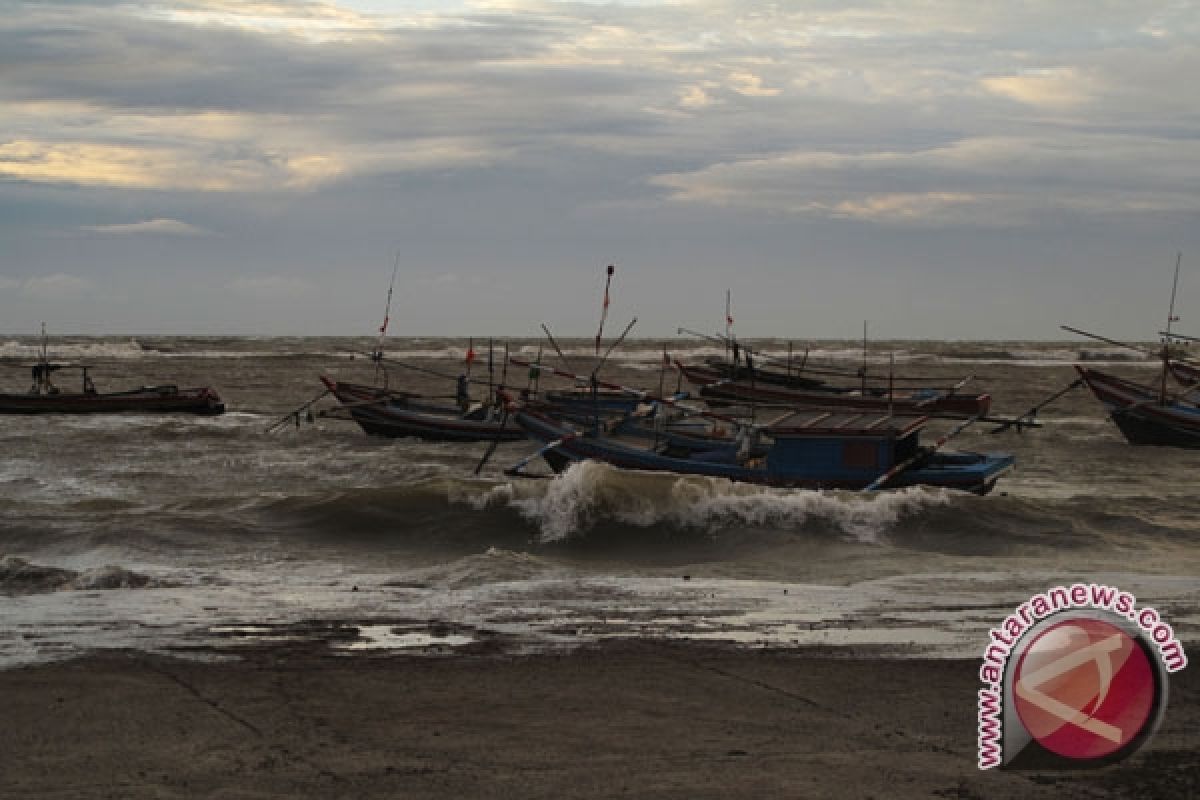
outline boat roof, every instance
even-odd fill
[[[875,436],[902,437],[921,429],[930,418],[922,415],[896,415],[880,411],[849,409],[826,409],[814,408],[791,411],[774,420],[766,426],[766,430],[773,435],[810,436]]]

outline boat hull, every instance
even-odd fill
[[[368,434],[392,438],[412,437],[432,441],[465,442],[494,441],[514,441],[524,438],[524,433],[511,420],[491,418],[483,415],[478,418],[463,414],[457,407],[424,402],[417,396],[364,385],[342,383],[323,377],[321,379],[354,421]]]
[[[521,410],[514,414],[515,421],[531,438],[545,445],[543,456],[555,472],[560,472],[573,462],[588,460],[601,461],[624,469],[667,472],[723,478],[741,482],[788,488],[860,490],[870,486],[883,470],[852,474],[831,472],[826,475],[802,474],[784,469],[772,469],[759,465],[772,462],[770,457],[739,463],[730,451],[728,460],[708,460],[698,457],[673,457],[646,448],[626,446],[603,436],[595,436],[535,411]],[[964,453],[932,455],[926,464],[902,472],[888,483],[888,488],[922,485],[954,489],[979,494],[989,493],[999,478],[1013,467],[1013,457]]]
[[[182,389],[168,387],[150,387],[124,392],[108,393],[8,394],[0,394],[0,414],[94,414],[117,413],[189,413],[201,415],[219,415],[226,410],[217,393],[210,388]]]
[[[1200,406],[1182,401],[1163,402],[1159,391],[1151,387],[1088,368],[1077,366],[1076,368],[1091,391],[1108,411],[1111,418],[1128,442],[1135,445],[1160,446],[1200,449]]]

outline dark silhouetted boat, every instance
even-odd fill
[[[414,437],[428,440],[466,442],[520,440],[525,434],[499,410],[492,406],[477,404],[464,410],[462,406],[436,402],[419,394],[374,386],[342,382],[321,375],[321,380],[341,404],[341,409],[368,434],[389,437]]]
[[[33,382],[28,393],[0,393],[0,414],[81,414],[130,412],[153,413],[191,413],[205,415],[217,415],[224,412],[225,407],[219,396],[213,389],[206,387],[180,389],[174,385],[159,385],[115,392],[98,392],[92,380],[89,366],[56,364],[43,361],[31,367]],[[58,372],[80,372],[80,389],[76,391],[60,387],[53,381]]]
[[[1125,438],[1132,444],[1200,448],[1200,405],[1181,396],[1167,394],[1161,386],[1155,387],[1122,378],[1090,368],[1076,365],[1079,374],[1098,400],[1102,403]]]
[[[759,382],[753,371],[741,371],[736,378],[726,377],[727,372],[710,366],[685,365],[677,361],[676,366],[691,383],[697,386],[700,396],[713,403],[736,403],[802,407],[837,407],[862,410],[906,412],[927,415],[973,417],[986,416],[991,406],[991,395],[960,393],[952,389],[923,389],[890,391],[886,389],[840,389],[831,387],[811,388],[788,387],[774,383]]]

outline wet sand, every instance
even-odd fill
[[[203,661],[124,652],[0,672],[4,724],[0,728],[0,798],[293,798],[628,797],[720,798],[816,797],[895,798],[1185,797],[1200,794],[1200,685],[1194,668],[1173,676],[1167,719],[1148,747],[1121,764],[1090,772],[979,772],[976,767],[977,661],[857,658],[814,651],[761,650],[640,641],[554,654],[338,655],[319,645],[265,647],[244,652],[237,660]]]

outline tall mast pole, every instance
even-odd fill
[[[1177,255],[1177,263],[1175,268],[1173,284],[1165,333],[1163,340],[1162,355],[1162,371],[1160,385],[1160,404],[1166,404],[1166,386],[1169,367],[1169,347],[1172,323],[1178,319],[1174,311],[1182,255],[1180,251]]]

